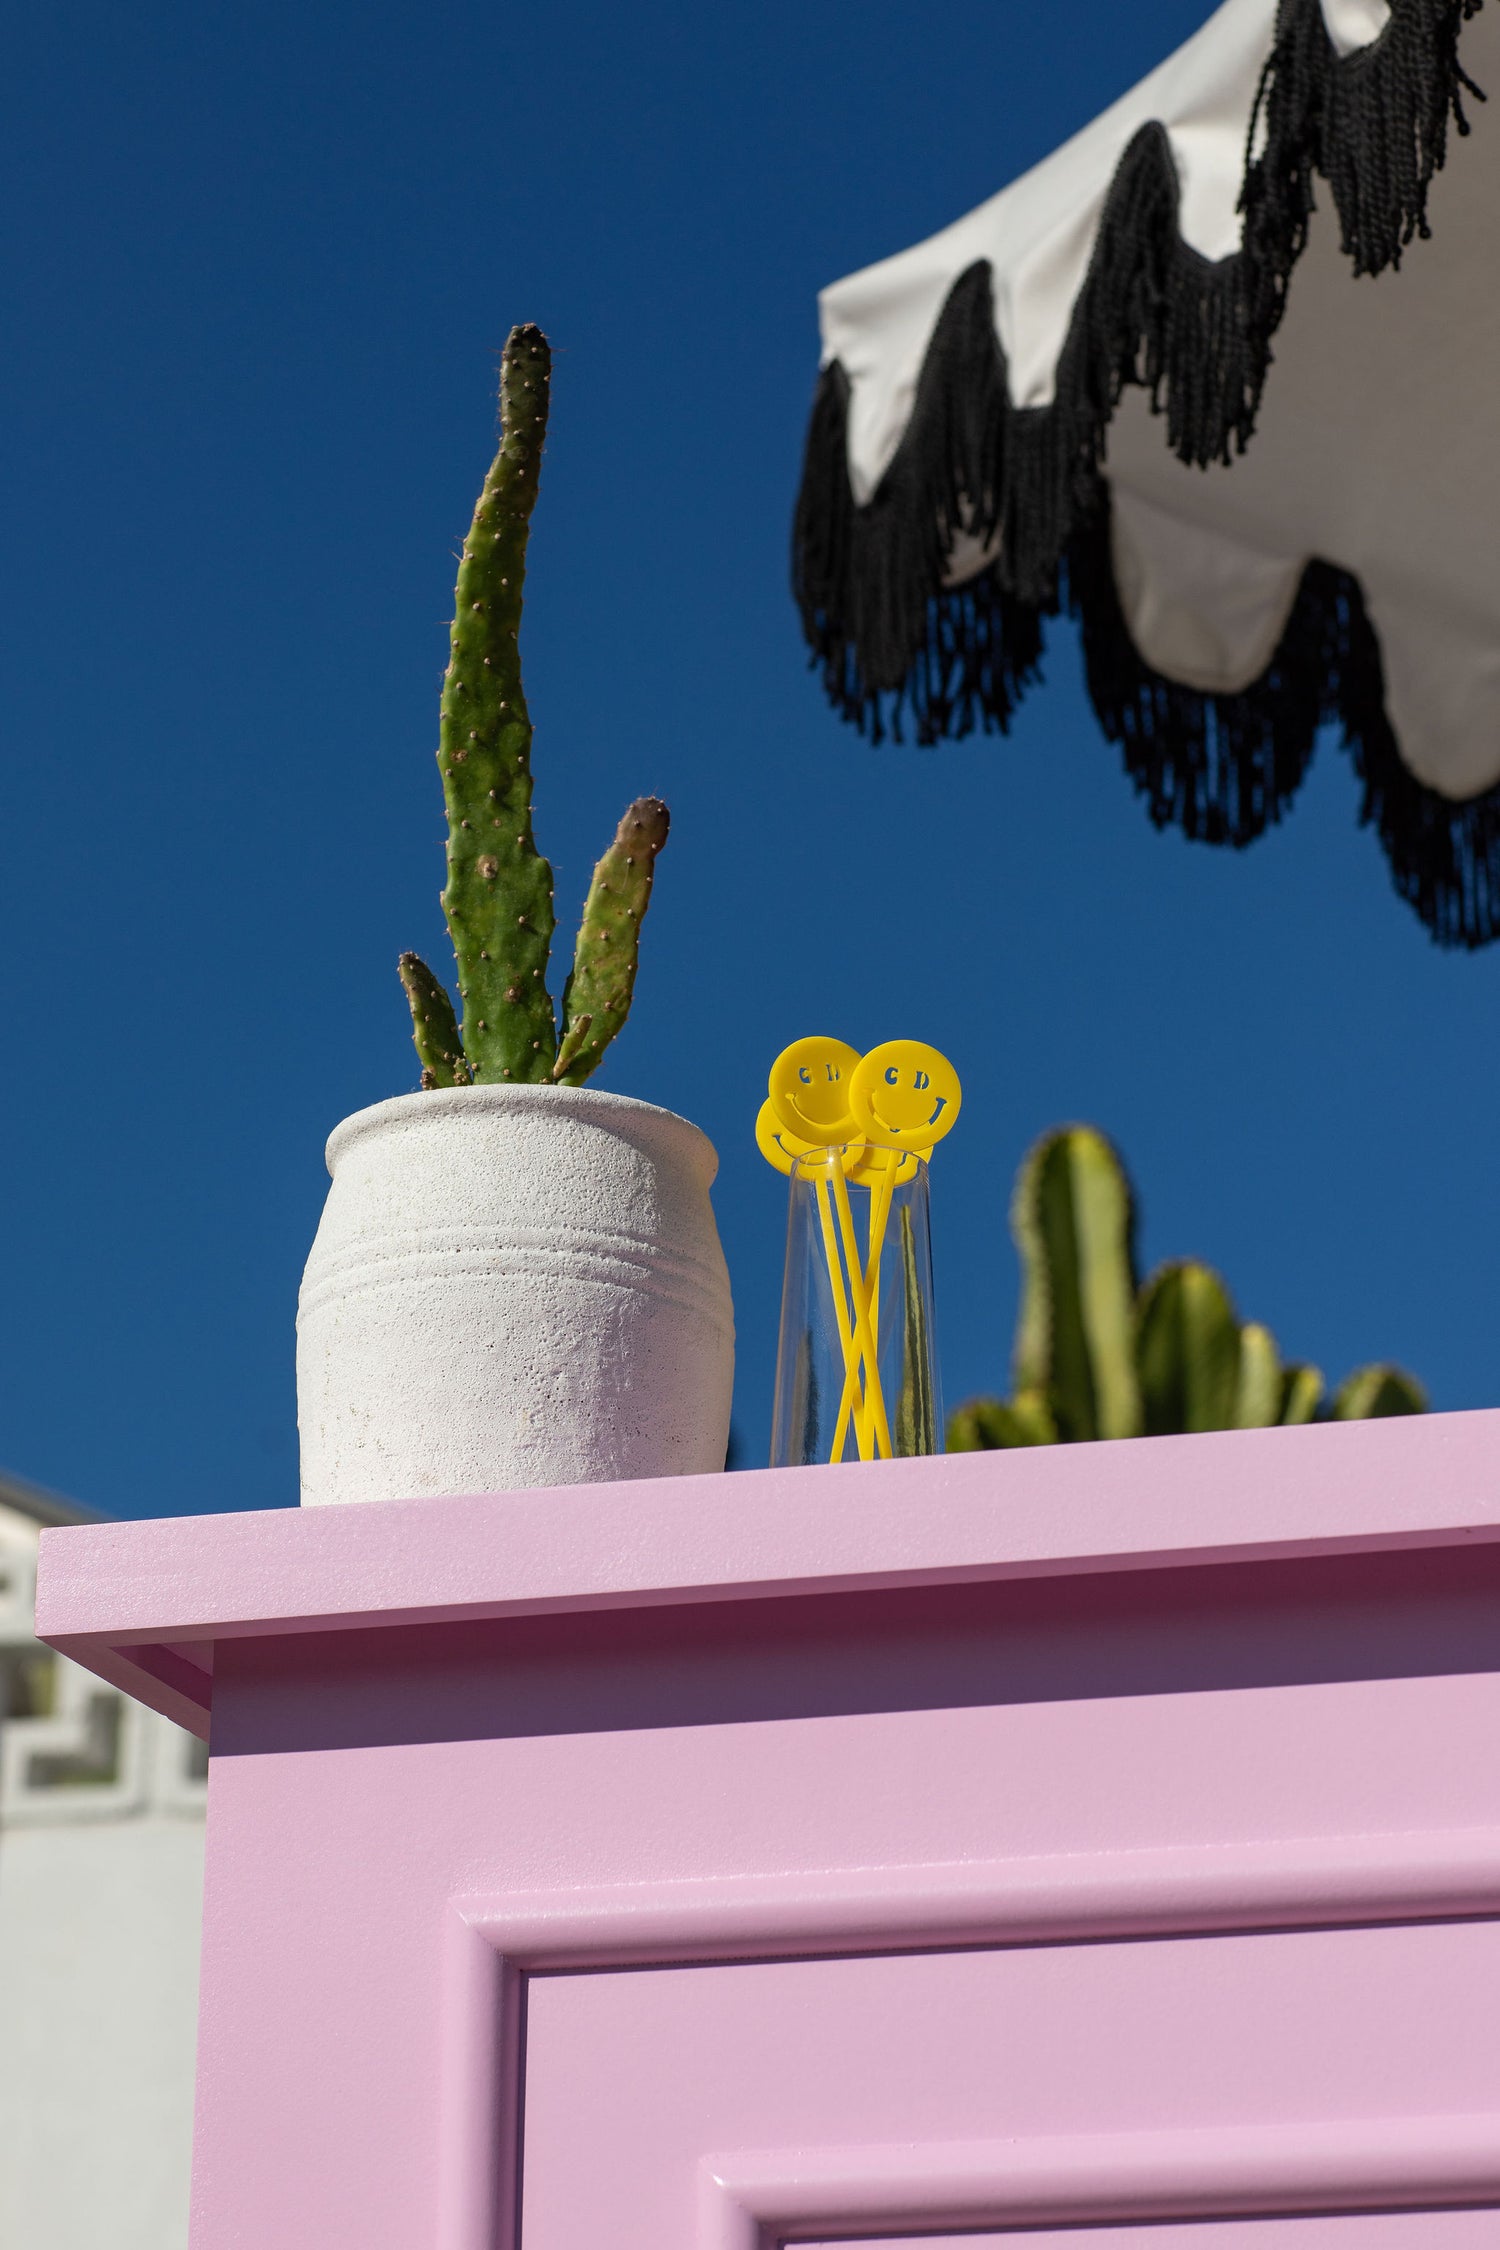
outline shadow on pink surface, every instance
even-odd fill
[[[213,1737],[214,1756],[735,1724],[905,1710],[991,1706],[1500,1671],[1500,1548],[1482,1546],[939,1588],[905,1589],[737,1604],[732,1634],[716,1605],[489,1621],[220,1643],[216,1665],[221,1693]]]

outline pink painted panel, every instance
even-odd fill
[[[931,2236],[808,2244],[806,2250],[962,2250],[1070,2250],[1103,2250],[1493,2250],[1500,2237],[1500,2216],[1492,2209],[1228,2219],[1090,2228],[1080,2237],[1072,2229],[1008,2230],[1002,2235],[976,2232],[957,2237]]]
[[[48,1534],[43,1623],[60,1646],[213,1725],[194,2250],[509,2250],[526,2018],[526,2250],[763,2250],[763,2243],[1095,2224],[1140,2250],[1470,2250],[1500,2219],[1443,2206],[1500,2202],[1500,2069],[1487,2048],[1500,1978],[1500,1415],[999,1456]]]
[[[739,2211],[799,2232],[860,2220],[1031,2216],[1015,2171],[1017,2147],[1161,2140],[1184,2151],[1144,2196],[1184,2212],[1253,2194],[1273,2209],[1308,2193],[1300,2170],[1286,2178],[1282,2138],[1304,2164],[1309,2134],[1365,2132],[1374,2169],[1363,2199],[1378,2200],[1391,2123],[1482,2118],[1490,2188],[1500,2201],[1500,1924],[1492,1922],[534,1977],[528,1990],[523,2235],[528,2250],[573,2250],[607,2238],[616,2250],[726,2250],[740,2238]],[[1114,2216],[1143,2195],[1138,2165],[1102,2165],[1077,2216]],[[1258,2134],[1255,2178],[1214,2191],[1212,2166],[1248,2132]],[[1467,2170],[1448,2189],[1452,2201],[1474,2184]]]
[[[813,1590],[949,1585],[1343,1552],[1476,1547],[1500,1540],[1499,1409],[1473,1413],[818,1468],[763,1471],[447,1500],[71,1527],[43,1533],[36,1609],[41,1638],[186,1724],[200,1725],[212,1698],[215,1649],[231,1639],[369,1626],[769,1598]]]
[[[1022,1936],[1036,1931],[1041,1899],[1092,1881],[1148,1925],[1193,1913],[1181,1886],[1210,1885],[1219,1922],[1250,1914],[1269,1859],[1273,1918],[1297,1914],[1316,1882],[1345,1885],[1343,1913],[1361,1864],[1384,1870],[1373,1911],[1425,1913],[1500,1901],[1500,1680],[1463,1676],[685,1727],[223,1755],[212,1762],[195,2250],[268,2242],[298,2250],[493,2250],[494,2233],[434,2234],[445,2135],[443,2057],[457,2000],[445,1986],[445,1936],[459,1900],[492,1915],[524,1958],[629,1959],[633,1918],[656,1953],[868,1946],[883,1928],[908,1945],[991,1936],[1019,1890]],[[254,1740],[252,1684],[236,1723]],[[1084,1946],[1071,1955],[1084,1968],[1107,1950]]]

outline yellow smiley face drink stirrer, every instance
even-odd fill
[[[769,1162],[788,1175],[795,1164],[813,1187],[844,1368],[844,1384],[830,1460],[841,1459],[852,1417],[860,1459],[891,1457],[895,1450],[878,1367],[881,1256],[895,1190],[912,1179],[957,1118],[962,1096],[956,1072],[940,1053],[917,1041],[889,1041],[862,1058],[842,1041],[816,1036],[797,1041],[779,1056],[770,1073],[768,1099],[757,1118],[756,1141]],[[867,1250],[861,1257],[849,1192],[850,1182],[871,1192]]]
[[[952,1065],[935,1049],[921,1042],[900,1040],[885,1043],[864,1057],[850,1076],[850,1113],[870,1147],[856,1178],[879,1178],[871,1208],[868,1257],[864,1280],[872,1344],[878,1352],[880,1260],[895,1187],[930,1158],[933,1147],[954,1126],[961,1106],[961,1087]],[[848,1372],[840,1417],[856,1408],[856,1381]],[[879,1371],[873,1358],[870,1363],[875,1399],[879,1403]],[[839,1457],[843,1427],[836,1433],[834,1458]]]
[[[848,1387],[850,1370],[873,1345],[865,1303],[854,1277],[853,1227],[842,1157],[833,1153],[863,1149],[849,1110],[849,1081],[861,1058],[856,1050],[831,1036],[811,1036],[792,1043],[776,1060],[770,1072],[768,1098],[757,1124],[757,1142],[771,1161],[789,1173],[793,1165],[772,1154],[768,1141],[793,1160],[803,1158],[803,1175],[813,1182]],[[838,1247],[840,1236],[850,1265],[850,1288],[846,1295]]]

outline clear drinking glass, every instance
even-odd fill
[[[787,1243],[773,1418],[771,1463],[781,1465],[932,1454],[941,1451],[943,1418],[934,1336],[927,1163],[908,1155],[895,1181],[886,1172],[884,1152],[855,1152],[856,1179],[847,1178],[845,1150],[813,1150],[797,1159],[791,1172]],[[869,1379],[872,1357],[879,1383]]]

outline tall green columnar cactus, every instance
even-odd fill
[[[946,1433],[950,1452],[1113,1437],[1300,1423],[1317,1418],[1354,1419],[1425,1411],[1425,1392],[1401,1370],[1383,1363],[1355,1371],[1326,1406],[1322,1373],[1306,1364],[1283,1365],[1273,1335],[1262,1323],[1240,1323],[1221,1277],[1197,1260],[1172,1261],[1138,1286],[1134,1253],[1134,1198],[1120,1158],[1101,1133],[1079,1125],[1045,1135],[1022,1163],[1012,1207],[1012,1229],[1023,1264],[1023,1295],[1015,1346],[1015,1390],[1011,1400],[977,1399],[955,1410]]]
[[[1014,1373],[1018,1400],[1046,1399],[1060,1437],[1073,1440],[1135,1436],[1141,1428],[1141,1404],[1131,1348],[1135,1289],[1134,1206],[1128,1178],[1106,1138],[1092,1128],[1080,1127],[1048,1136],[1031,1151],[1018,1172],[1011,1208],[1012,1231],[1023,1261],[1025,1285],[1014,1353]]]
[[[649,902],[655,859],[667,837],[668,809],[655,798],[640,798],[628,809],[589,891],[560,1033],[546,979],[554,922],[552,869],[536,847],[532,826],[531,722],[523,689],[519,642],[530,520],[537,496],[549,405],[551,349],[538,327],[514,328],[502,354],[500,379],[501,443],[480,495],[459,565],[450,658],[442,689],[439,757],[449,828],[443,907],[457,962],[462,1030],[440,981],[414,954],[402,955],[400,971],[411,1007],[423,1087],[495,1082],[583,1084],[626,1019],[634,986],[641,924]]]

